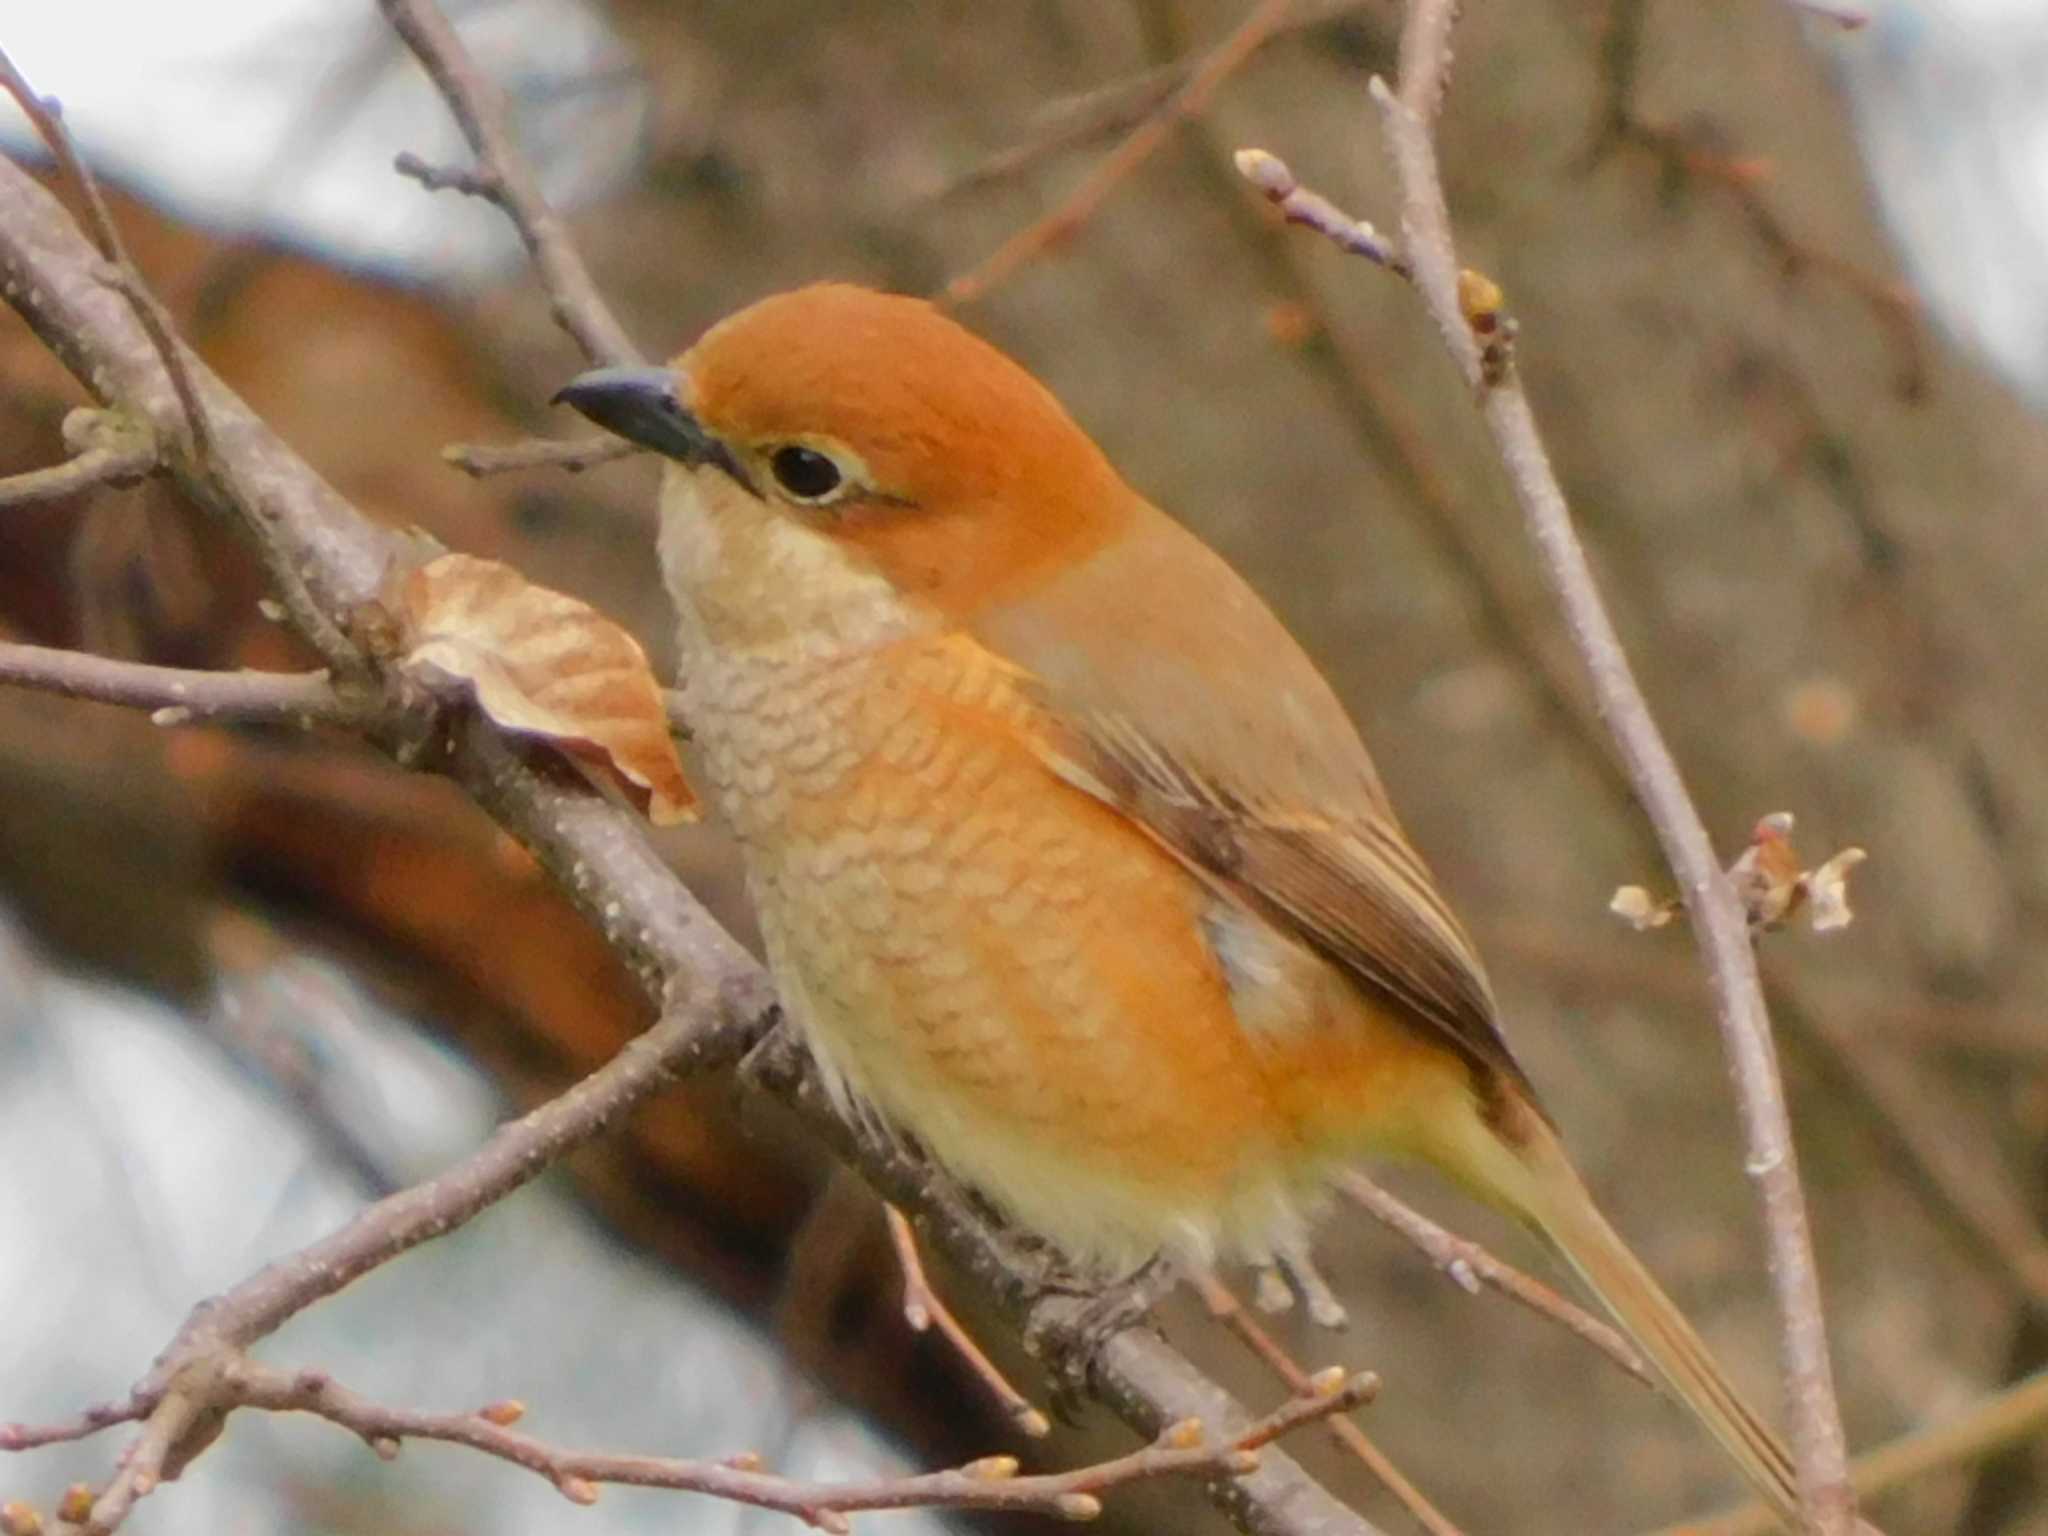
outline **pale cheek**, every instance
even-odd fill
[[[814,654],[868,649],[926,626],[917,610],[877,571],[834,539],[740,489],[715,470],[693,472],[674,465],[665,474],[659,547],[665,579],[678,608],[683,651],[693,655],[711,649],[795,648]]]

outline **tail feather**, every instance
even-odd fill
[[[1555,1169],[1540,1170],[1536,1183],[1543,1196],[1529,1214],[1652,1361],[1673,1392],[1724,1447],[1762,1497],[1790,1524],[1796,1521],[1798,1502],[1796,1472],[1783,1443],[1742,1400],[1693,1328],[1595,1206],[1574,1172],[1559,1159]]]
[[[1548,1126],[1533,1113],[1515,1127],[1518,1146],[1510,1146],[1487,1130],[1482,1148],[1467,1142],[1454,1160],[1467,1183],[1540,1231],[1561,1253],[1650,1360],[1673,1394],[1720,1444],[1789,1531],[1799,1529],[1796,1470],[1782,1442],[1738,1394],[1687,1320],[1600,1212]]]

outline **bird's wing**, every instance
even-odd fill
[[[1214,889],[1340,967],[1363,991],[1442,1036],[1460,1055],[1529,1089],[1499,1030],[1492,994],[1476,951],[1395,819],[1365,748],[1339,701],[1291,635],[1233,570],[1186,531],[1149,507],[1147,517],[1114,545],[1016,603],[980,616],[975,635],[1028,676],[1027,688],[1042,710],[1041,752],[1053,772],[1131,818]]]

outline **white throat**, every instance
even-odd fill
[[[931,627],[932,620],[859,556],[787,510],[753,496],[713,466],[697,470],[673,463],[664,470],[659,546],[664,578],[678,611],[680,649],[687,664],[722,654],[780,652],[794,659],[818,660],[864,653]]]

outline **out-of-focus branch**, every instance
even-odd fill
[[[1846,3],[1842,0],[1785,0],[1786,4],[1796,11],[1833,24],[1846,30],[1853,30],[1866,26],[1870,19],[1869,13],[1862,7]]]
[[[1430,1536],[1463,1536],[1459,1529],[1400,1470],[1355,1421],[1345,1417],[1333,1417],[1326,1421],[1331,1438],[1358,1461],[1405,1507]],[[1311,1389],[1311,1378],[1277,1340],[1253,1318],[1229,1288],[1211,1274],[1198,1274],[1193,1282],[1211,1316],[1231,1331],[1288,1389],[1298,1393]]]
[[[971,192],[1022,173],[1049,156],[1134,127],[1158,109],[1209,61],[1209,54],[1177,58],[1076,94],[1051,100],[1032,114],[1041,129],[1038,135],[995,152],[920,193],[919,201],[933,203]],[[1351,13],[1374,8],[1375,0],[1325,0],[1303,6],[1299,0],[1290,14],[1253,44],[1252,55],[1283,37],[1332,22]]]
[[[608,366],[638,362],[641,354],[603,300],[561,217],[547,203],[535,174],[517,149],[509,126],[503,91],[474,64],[441,11],[422,0],[379,0],[380,9],[396,32],[419,59],[450,108],[478,161],[477,171],[454,177],[436,173],[413,157],[402,157],[398,168],[431,189],[443,186],[489,199],[508,215],[523,241],[551,301],[555,317],[591,361]]]
[[[1657,1383],[1642,1358],[1622,1334],[1530,1276],[1502,1260],[1477,1243],[1454,1234],[1405,1204],[1362,1174],[1352,1171],[1342,1176],[1337,1184],[1342,1194],[1382,1224],[1414,1245],[1458,1285],[1471,1292],[1485,1284],[1581,1337],[1628,1374],[1653,1388]]]
[[[1177,92],[1133,131],[1054,209],[1015,234],[981,263],[950,280],[942,294],[948,304],[959,305],[974,302],[1023,265],[1080,230],[1119,185],[1165,143],[1180,122],[1203,111],[1216,90],[1285,21],[1292,0],[1262,0],[1237,28],[1207,56]]]
[[[571,439],[533,439],[505,444],[450,444],[442,450],[442,459],[474,478],[537,468],[557,468],[573,473],[628,457],[643,450],[637,445],[608,435]]]
[[[87,207],[87,226],[108,268],[103,280],[123,294],[157,350],[183,409],[183,422],[201,459],[206,457],[211,446],[209,424],[197,390],[167,316],[131,260],[96,179],[75,146],[56,101],[38,96],[4,51],[0,49],[0,86],[14,97],[67,176],[76,183]]]
[[[909,1328],[921,1334],[934,1329],[990,1396],[994,1398],[1021,1433],[1031,1438],[1041,1438],[1050,1433],[1050,1420],[1011,1383],[930,1284],[909,1218],[893,1205],[884,1205],[885,1220],[903,1279],[903,1312]]]

